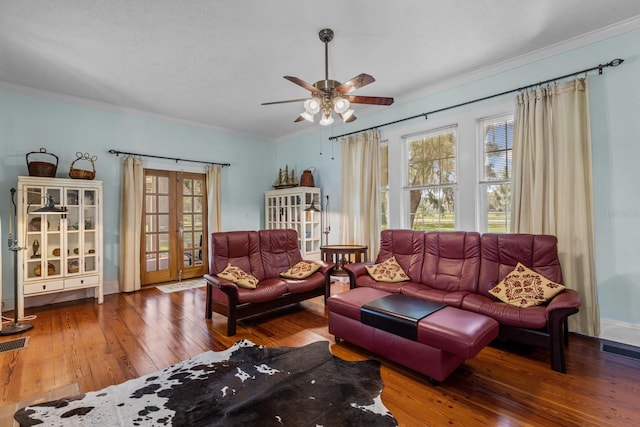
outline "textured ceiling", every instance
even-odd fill
[[[50,91],[277,140],[318,124],[292,122],[303,109],[299,104],[259,106],[263,102],[306,97],[308,92],[281,77],[290,74],[311,83],[324,77],[324,48],[317,35],[320,28],[333,28],[335,36],[329,47],[329,77],[343,82],[363,72],[373,75],[377,81],[353,94],[395,97],[397,102],[438,83],[524,55],[640,15],[640,1],[636,0],[359,0],[344,1],[258,0],[233,1],[171,0],[0,0],[0,82]],[[357,107],[362,113],[386,107]],[[357,120],[347,130],[358,130]]]

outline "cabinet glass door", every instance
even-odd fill
[[[60,206],[61,188],[48,188],[47,187],[25,187],[25,206],[26,220],[25,245],[26,249],[25,256],[25,269],[24,276],[26,280],[35,279],[60,277],[62,273],[63,259],[61,252],[62,240],[62,217],[58,214],[42,214],[33,212],[43,206],[46,195],[51,196],[56,206]]]

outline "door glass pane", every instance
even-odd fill
[[[155,196],[146,196],[145,199],[145,208],[147,213],[152,213],[157,212],[156,204],[156,200]]]
[[[145,223],[145,232],[150,233],[156,232],[158,231],[156,223],[157,217],[156,215],[146,215],[145,218],[146,218]]]
[[[157,216],[158,220],[158,231],[162,232],[166,232],[169,231],[169,215],[165,214],[163,214]]]
[[[158,270],[157,263],[157,256],[155,253],[151,253],[146,255],[146,271],[149,272],[157,271]]]
[[[166,213],[169,212],[169,205],[170,207],[169,200],[169,196],[158,196],[158,212],[162,213]]]
[[[191,179],[184,179],[183,182],[183,195],[189,195],[193,194],[192,187],[193,189],[193,180]]]
[[[157,177],[158,179],[158,191],[156,191],[160,194],[168,194],[169,192],[169,177],[163,176]]]

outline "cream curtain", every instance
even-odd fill
[[[380,136],[378,130],[373,130],[341,139],[341,221],[340,238],[342,244],[363,244],[368,246],[368,253],[369,259],[374,259],[378,252],[379,244],[379,226],[380,222],[379,191],[380,182],[379,171],[379,144]]]
[[[595,283],[593,205],[590,128],[587,83],[586,79],[578,79],[573,81],[541,88],[518,95],[513,142],[512,215],[511,227],[513,232],[553,234],[558,237],[558,248],[565,284],[580,293],[582,300],[580,312],[569,318],[569,329],[583,334],[597,336],[600,331],[597,291]]]
[[[218,165],[207,165],[206,170],[206,184],[208,208],[208,231],[210,235],[213,232],[221,231],[222,227],[221,218],[221,175],[222,167]],[[210,239],[207,237],[207,243],[209,246],[208,254],[211,254]]]
[[[141,245],[142,217],[144,186],[144,173],[141,159],[128,156],[123,161],[121,200],[120,220],[119,287],[121,292],[131,292],[141,289]]]

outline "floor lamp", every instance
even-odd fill
[[[11,187],[10,208],[10,221],[8,239],[9,250],[13,251],[14,283],[14,323],[3,327],[0,331],[0,336],[12,335],[21,333],[29,330],[33,328],[32,323],[20,322],[18,316],[18,252],[26,248],[20,246],[14,235],[13,225],[17,223],[17,207],[15,201],[15,194],[17,190]],[[47,200],[42,208],[37,209],[32,213],[41,213],[45,214],[56,213],[60,214],[65,212],[64,210],[56,207],[50,194],[39,195]]]

